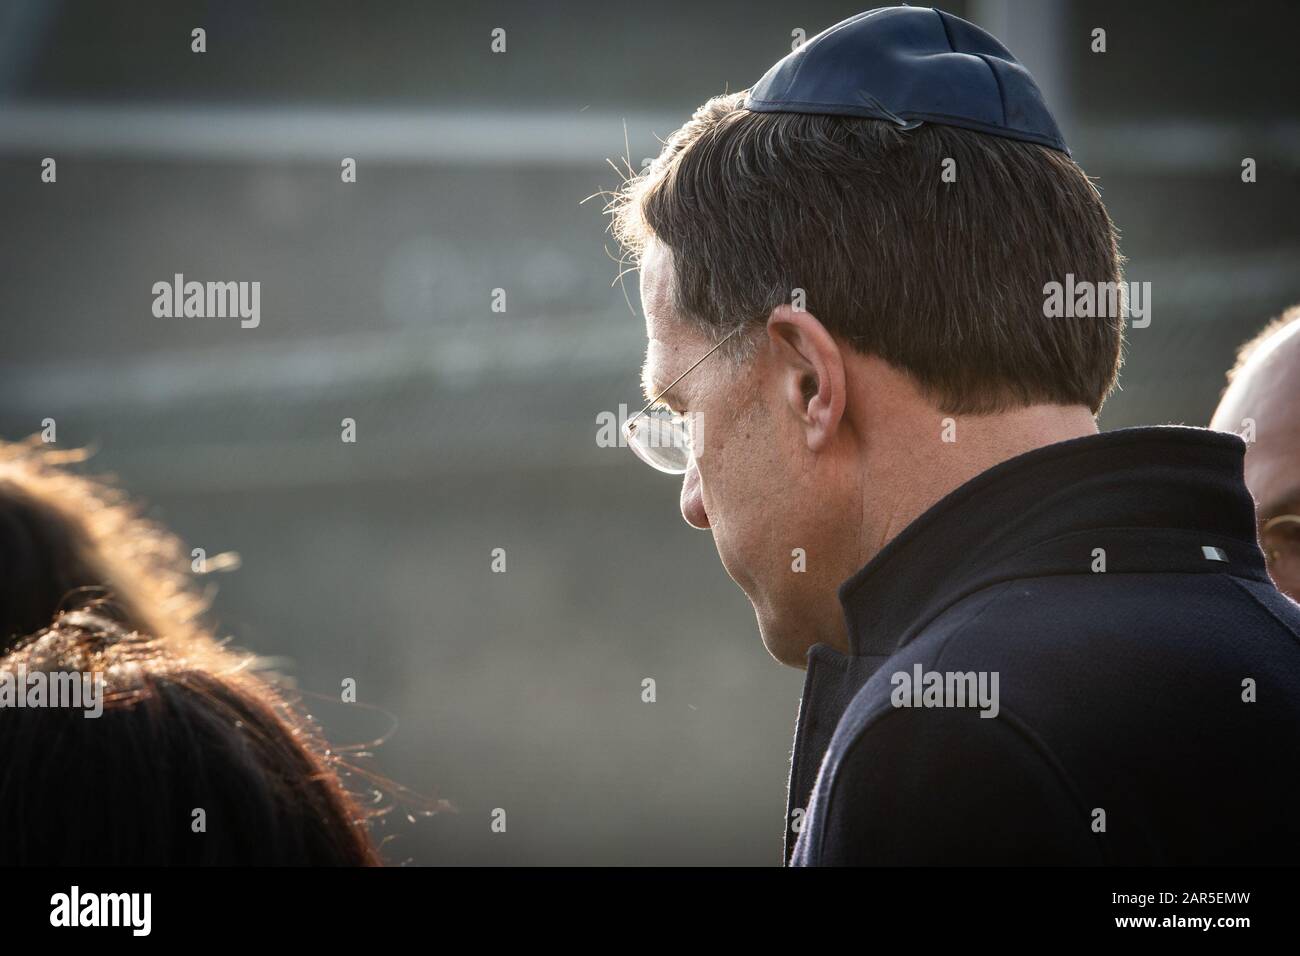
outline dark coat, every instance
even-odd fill
[[[1132,428],[1051,445],[999,464],[957,489],[916,520],[839,590],[851,634],[849,656],[819,644],[810,650],[791,773],[786,855],[794,865],[875,864],[1207,864],[1300,862],[1300,608],[1271,585],[1257,540],[1254,506],[1242,480],[1244,444],[1237,437],[1189,427]],[[947,675],[981,674],[990,695],[997,674],[997,716],[981,717],[978,706],[962,706]],[[953,691],[938,707],[911,693],[918,666],[923,688],[935,671]]]

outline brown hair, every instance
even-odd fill
[[[227,651],[210,641],[159,640],[128,630],[102,614],[74,610],[19,645],[0,661],[0,674],[101,674],[103,714],[88,718],[81,709],[48,706],[0,709],[0,865],[368,865],[379,863],[359,810],[339,781],[335,760],[316,732],[280,692],[250,672],[251,658]],[[204,828],[194,826],[202,809]]]
[[[218,644],[204,621],[209,600],[195,585],[189,554],[175,534],[151,520],[113,484],[75,473],[67,466],[85,459],[84,452],[56,450],[34,438],[24,443],[0,443],[0,656],[0,673],[103,673],[104,715],[94,719],[67,708],[0,708],[0,864],[141,863],[378,864],[360,809],[342,785],[353,774],[385,787],[390,783],[345,763],[270,676],[256,674],[257,659]],[[205,810],[207,832],[191,831],[193,810]],[[219,556],[208,565],[233,565],[234,556]]]
[[[202,619],[209,603],[191,574],[191,558],[182,543],[165,528],[144,516],[136,505],[110,483],[75,473],[68,467],[88,457],[82,450],[58,450],[35,437],[20,443],[0,442],[0,569],[0,653],[17,638],[49,625],[57,613],[111,597],[104,610],[130,629],[187,640],[206,634]],[[218,556],[208,567],[236,563],[232,557]]]
[[[1094,185],[1069,157],[1047,147],[929,123],[908,132],[881,121],[853,117],[749,112],[739,93],[710,99],[672,136],[645,174],[628,179],[610,205],[615,236],[634,259],[652,236],[672,250],[674,303],[679,314],[716,335],[743,322],[759,323],[802,288],[806,306],[834,335],[907,371],[949,413],[982,413],[1030,403],[1085,404],[1096,413],[1114,385],[1120,361],[1123,318],[1044,318],[1045,285],[1050,282],[1119,282],[1122,273],[1116,233]],[[948,159],[955,161],[956,182],[940,178]]]

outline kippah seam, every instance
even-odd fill
[[[1002,126],[1009,128],[1004,90],[997,72],[991,64],[987,55],[981,53],[977,55],[990,71],[999,94],[999,101],[1002,114]],[[950,52],[957,54],[958,52],[952,39],[948,24],[948,17],[936,8],[930,8],[938,17],[943,28],[945,38],[949,45]]]
[[[931,11],[935,13],[939,20],[945,34],[945,38],[949,45],[950,52],[956,53],[957,52],[949,31],[947,19],[939,9],[931,7]]]
[[[976,54],[991,72],[999,94],[999,100],[1002,113],[1002,124],[1009,127],[1008,122],[1004,89],[997,72],[989,61],[987,54]]]

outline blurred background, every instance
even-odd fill
[[[606,160],[640,162],[709,95],[749,87],[792,43],[866,7],[856,2],[383,2],[8,0],[0,4],[0,437],[18,440],[55,419],[59,445],[96,447],[95,470],[113,473],[193,547],[240,553],[243,568],[220,577],[215,616],[241,646],[287,660],[313,712],[340,745],[389,735],[368,766],[413,789],[452,801],[458,811],[380,828],[392,864],[780,864],[786,776],[802,676],[766,656],[747,601],[722,571],[709,536],[687,529],[677,511],[678,483],[597,442],[597,415],[636,407],[643,332],[634,272],[621,288],[597,192],[619,184]],[[1080,163],[1097,180],[1122,236],[1129,280],[1152,282],[1151,327],[1130,331],[1123,388],[1106,406],[1102,426],[1207,421],[1237,345],[1300,296],[1300,101],[1294,54],[1300,7],[1291,3],[975,1],[939,5],[993,30],[1039,78]],[[152,286],[178,273],[200,281],[261,281],[261,326],[244,330],[237,319],[155,319]],[[356,679],[360,705],[337,702],[346,677]],[[1241,183],[1242,158],[1258,161],[1258,183]],[[342,157],[357,159],[357,182],[340,182]],[[57,183],[41,183],[42,158],[57,159]],[[490,832],[492,809],[507,810],[507,833]],[[491,573],[492,549],[506,549],[507,573]],[[207,53],[190,52],[193,28],[206,30]],[[643,678],[657,680],[657,703],[641,702]],[[1107,53],[1089,51],[1096,27],[1106,29]],[[342,419],[356,420],[356,443],[340,441]],[[493,29],[506,30],[506,53],[490,52]],[[506,312],[491,310],[496,288],[506,289]]]

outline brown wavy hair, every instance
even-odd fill
[[[192,574],[190,555],[176,536],[150,518],[108,479],[80,475],[71,468],[89,458],[86,450],[63,450],[44,444],[36,436],[23,442],[0,442],[0,623],[0,652],[16,639],[50,625],[57,613],[112,598],[102,611],[130,629],[175,639],[200,638],[209,633],[203,621],[211,599]],[[237,564],[235,556],[221,555],[207,562],[211,571]]]
[[[0,708],[0,864],[378,864],[379,858],[367,833],[368,815],[343,785],[355,773],[369,784],[381,780],[344,762],[253,654],[236,651],[216,640],[206,620],[211,595],[199,588],[183,543],[109,482],[72,471],[87,453],[57,451],[35,439],[0,446],[0,680],[22,673],[98,673],[105,679],[103,716],[88,719],[79,708]],[[238,559],[224,554],[208,561],[208,568],[233,566]],[[202,810],[206,828],[196,829],[196,810]]]
[[[95,611],[71,611],[0,658],[0,674],[26,680],[31,673],[93,675],[102,680],[102,713],[96,718],[68,706],[0,708],[0,865],[377,865],[379,861],[358,806],[341,784],[333,755],[316,730],[277,689],[251,672],[252,656],[234,653],[208,640],[175,641],[142,635]]]

